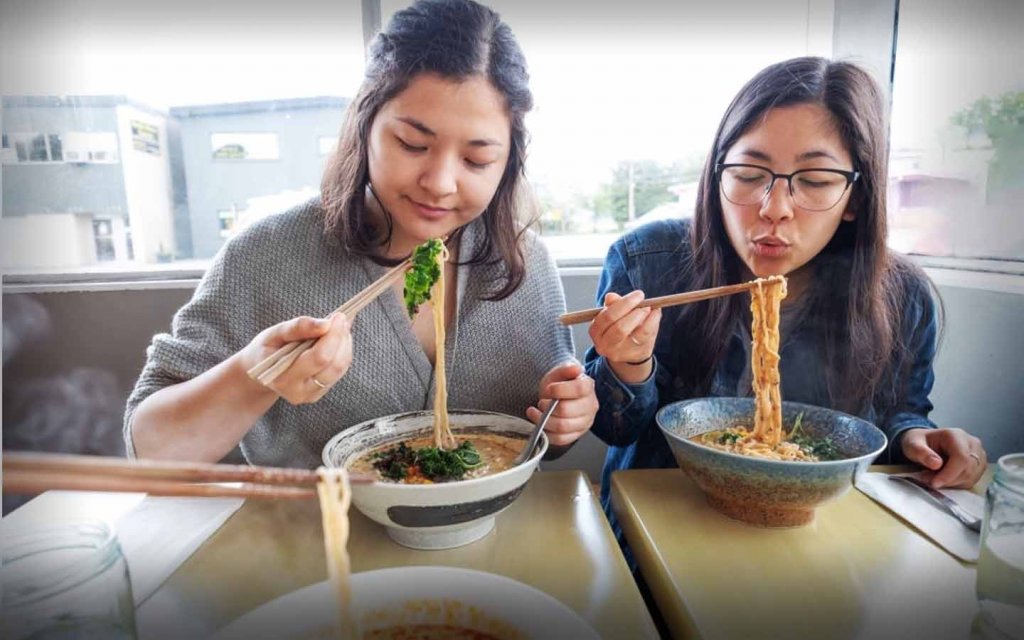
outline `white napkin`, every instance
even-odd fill
[[[980,551],[980,535],[964,526],[960,521],[933,502],[921,489],[904,483],[889,480],[889,474],[879,473],[862,473],[855,478],[856,488],[910,523],[924,535],[953,555],[967,562],[977,563]],[[970,491],[953,489],[939,490],[973,516],[982,517],[984,512],[984,498]],[[900,475],[916,475],[912,474],[895,474]]]
[[[135,605],[139,606],[225,522],[244,502],[243,498],[147,497],[136,508],[119,518],[114,525],[129,568]]]
[[[245,502],[242,498],[155,497],[137,493],[109,493],[48,491],[0,520],[0,534],[12,535],[28,527],[89,519],[102,520],[113,526],[129,568],[135,605],[139,606],[204,542]]]

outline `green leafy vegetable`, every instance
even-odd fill
[[[841,459],[842,455],[830,437],[816,438],[801,432],[803,413],[799,413],[789,434],[788,439],[809,454],[814,456],[820,461]]]
[[[410,318],[414,317],[419,306],[430,299],[432,286],[439,279],[441,274],[437,259],[443,248],[442,240],[432,239],[414,248],[411,260],[411,268],[405,273],[404,292],[404,298]]]
[[[373,464],[385,477],[396,480],[403,480],[412,475],[418,475],[433,481],[449,481],[461,479],[467,471],[483,466],[483,461],[472,443],[468,440],[463,442],[455,449],[450,451],[433,447],[413,449],[403,443],[382,452],[375,453]]]
[[[732,444],[738,441],[740,437],[740,434],[733,432],[723,432],[718,438],[718,443],[723,445],[728,444]]]

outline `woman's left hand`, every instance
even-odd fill
[[[943,428],[939,429],[915,428],[906,431],[902,437],[901,444],[902,450],[907,459],[924,466],[927,471],[922,478],[935,488],[971,488],[981,477],[987,469],[987,455],[980,440],[960,428]]]
[[[581,437],[591,428],[598,409],[594,381],[584,373],[583,366],[576,362],[567,362],[552,368],[542,379],[539,386],[539,400],[537,407],[528,407],[527,418],[536,424],[541,418],[551,400],[556,398],[561,401],[544,428],[551,446],[563,447],[573,443]]]

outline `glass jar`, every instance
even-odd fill
[[[1002,456],[999,460],[992,481],[987,490],[984,523],[981,538],[981,549],[977,572],[977,594],[981,611],[978,620],[982,637],[1005,638],[1024,638],[1024,452]]]
[[[111,638],[116,640],[135,637],[134,606],[127,565],[116,536],[109,526],[99,521],[43,526],[23,530],[2,539],[2,583],[0,636],[6,640],[84,638]]]

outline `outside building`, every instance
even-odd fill
[[[168,150],[168,116],[119,96],[45,97],[3,97],[2,151],[2,216],[0,220],[0,267],[6,269],[41,269],[71,267],[106,261],[154,262],[175,250],[171,202],[171,174]]]
[[[107,264],[125,266],[213,256],[230,236],[255,219],[308,199],[318,193],[323,164],[334,146],[348,99],[321,97],[171,108],[169,115],[133,102],[123,96],[27,97],[3,97],[2,204],[0,223],[0,267],[7,271],[66,269]]]
[[[316,97],[189,107],[171,107],[170,115],[180,128],[192,252],[189,257],[206,258],[213,256],[229,236],[254,219],[307,199],[318,192],[324,162],[334,147],[348,100],[336,97]]]

